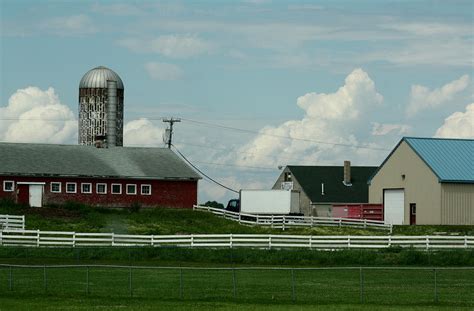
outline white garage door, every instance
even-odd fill
[[[384,190],[384,222],[389,223],[396,225],[400,225],[404,223],[404,189],[398,189],[396,190]]]

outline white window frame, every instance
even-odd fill
[[[99,194],[107,194],[107,184],[105,183],[97,183],[96,186],[96,193]],[[98,191],[99,187],[99,185],[103,185],[104,187],[104,192],[100,192]]]
[[[141,195],[151,195],[152,193],[152,188],[151,184],[142,184],[141,187]],[[143,192],[143,188],[144,186],[148,186],[149,188],[149,193],[145,193]]]
[[[60,182],[51,182],[50,185],[50,192],[53,193],[61,193],[62,189],[62,183]],[[53,191],[53,184],[58,184],[59,186],[59,191]]]
[[[93,193],[92,188],[92,183],[81,183],[81,193],[87,194],[91,194]],[[85,192],[83,188],[84,185],[89,185],[90,192],[89,190],[89,192]]]
[[[15,182],[11,180],[4,180],[3,183],[3,191],[6,192],[13,192],[15,188]],[[11,183],[12,185],[12,186],[11,190],[6,190],[6,187],[5,187],[7,183]]]
[[[77,193],[77,183],[73,182],[70,182],[66,183],[66,193]],[[74,185],[75,189],[75,191],[69,191],[68,189],[68,185]]]
[[[136,195],[137,193],[137,184],[126,184],[126,194],[129,195]],[[129,186],[134,186],[135,191],[133,192],[129,192],[128,189]]]
[[[111,183],[111,194],[122,194],[122,184],[113,183],[112,185]],[[120,188],[120,192],[117,192],[119,193],[113,191],[114,186],[119,186]]]

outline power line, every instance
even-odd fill
[[[195,169],[209,180],[226,189],[235,193],[239,193],[239,191],[237,191],[231,188],[226,186],[210,177],[206,174],[203,172],[187,159],[176,147],[177,146],[172,145],[174,148],[183,159],[190,165]]]
[[[206,162],[200,161],[194,161],[194,162],[203,164],[220,166],[224,166],[242,168],[247,168],[261,170],[274,170],[277,168],[267,167],[248,166],[242,165],[237,165],[221,163]]]
[[[325,144],[334,146],[338,146],[354,148],[359,149],[367,149],[379,151],[390,151],[390,149],[371,147],[359,145],[351,144],[335,143],[316,140],[302,138],[280,135],[264,133],[257,131],[246,129],[231,127],[218,124],[211,123],[200,121],[182,118],[182,120],[201,125],[225,129],[254,134],[269,136],[278,138],[282,138],[291,140],[295,140],[311,142],[321,144]]]

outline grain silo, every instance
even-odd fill
[[[79,87],[79,144],[84,145],[94,145],[106,147],[123,146],[123,118],[124,88],[122,80],[117,73],[103,66],[99,66],[88,71],[81,79]]]

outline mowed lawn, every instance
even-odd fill
[[[126,303],[133,303],[137,300],[143,299],[151,304],[166,301],[170,303],[181,301],[211,302],[215,303],[274,304],[337,304],[358,305],[362,302],[369,305],[429,306],[436,305],[435,296],[441,306],[474,307],[474,269],[436,270],[436,289],[432,269],[422,270],[413,269],[403,270],[363,268],[361,288],[361,274],[359,269],[346,269],[342,268],[314,270],[308,269],[274,269],[250,268],[234,269],[196,268],[168,268],[83,266],[79,267],[38,267],[33,268],[13,267],[0,267],[0,297],[11,303],[18,303],[26,297],[34,304],[34,297],[38,300],[45,299],[97,299],[102,298],[106,301],[129,298]]]
[[[151,299],[135,298],[116,299],[108,298],[67,298],[45,297],[23,297],[21,298],[0,298],[0,310],[24,310],[28,311],[33,310],[135,310],[140,311],[149,310],[208,311],[206,310],[227,311],[248,311],[253,310],[274,311],[336,311],[376,311],[380,310],[395,311],[432,311],[473,310],[469,307],[457,307],[446,305],[429,306],[425,305],[417,306],[391,305],[343,304],[305,304],[297,303],[293,304],[281,303],[256,303],[234,302],[167,301]]]

